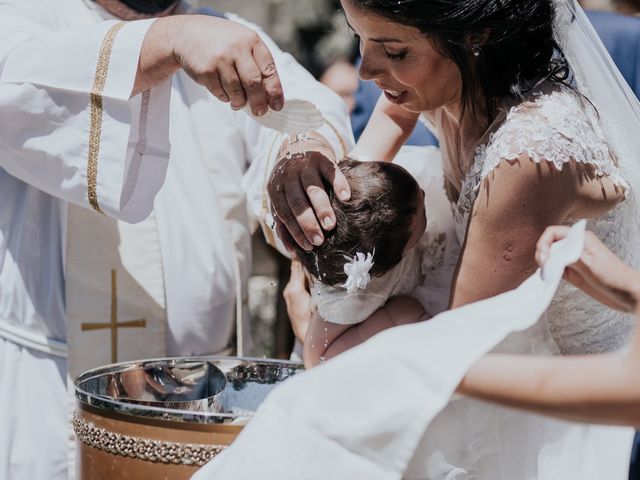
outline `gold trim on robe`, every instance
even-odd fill
[[[100,213],[104,213],[99,206],[97,191],[98,158],[100,147],[103,113],[102,94],[105,86],[110,59],[114,42],[119,31],[125,26],[126,22],[120,22],[111,27],[107,33],[101,46],[99,54],[94,82],[90,95],[91,106],[90,111],[90,123],[89,142],[87,166],[87,187],[88,201],[95,211]]]

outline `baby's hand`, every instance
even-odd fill
[[[294,256],[291,262],[291,276],[283,292],[289,318],[296,338],[302,343],[304,343],[304,339],[309,326],[312,315],[311,298],[309,287],[308,275],[301,262]]]

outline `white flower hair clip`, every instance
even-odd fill
[[[359,252],[357,252],[353,258],[345,256],[346,262],[344,266],[344,272],[347,276],[346,282],[341,286],[346,289],[348,294],[354,292],[358,289],[365,289],[370,281],[370,276],[369,272],[373,265],[374,264],[373,259],[375,252],[375,248],[374,251],[366,254]]]

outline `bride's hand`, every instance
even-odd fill
[[[336,219],[323,183],[323,179],[330,183],[343,200],[349,200],[351,193],[349,184],[335,162],[330,159],[335,157],[329,146],[323,144],[317,137],[305,144],[306,153],[302,155],[294,155],[289,158],[281,154],[281,159],[275,166],[268,185],[268,191],[271,201],[278,234],[286,247],[291,250],[294,241],[307,251],[322,244],[324,240],[323,230],[330,230],[335,227]]]
[[[296,338],[302,343],[304,343],[304,339],[312,317],[311,298],[309,291],[309,281],[305,270],[302,264],[297,258],[293,257],[291,264],[291,273],[289,281],[285,287],[283,294],[289,318]]]
[[[630,312],[634,312],[640,293],[640,274],[627,265],[601,242],[593,232],[587,231],[585,235],[585,243],[581,257],[577,262],[567,267],[564,273],[565,279],[595,299],[608,306],[615,309]],[[542,267],[547,259],[553,243],[566,237],[571,228],[564,226],[553,226],[547,228],[538,241],[535,256],[538,265]]]

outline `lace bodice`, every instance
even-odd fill
[[[614,157],[607,144],[595,110],[571,90],[563,88],[535,95],[531,100],[510,109],[504,121],[488,138],[487,142],[477,147],[473,164],[463,181],[459,198],[454,207],[457,235],[462,243],[468,223],[468,217],[479,190],[480,182],[504,160],[513,160],[525,154],[536,162],[546,161],[552,163],[559,171],[570,161],[593,165],[597,175],[610,177],[614,183],[627,191],[629,187],[614,163]],[[633,319],[629,316],[614,312],[594,301],[568,283],[563,282],[547,314],[546,322],[548,330],[562,353],[569,354],[595,353],[615,350],[627,344],[631,332]],[[628,216],[629,202],[625,201],[608,213],[590,220],[587,227],[596,233],[610,249],[624,258],[628,256],[625,249],[623,236],[618,228]]]

